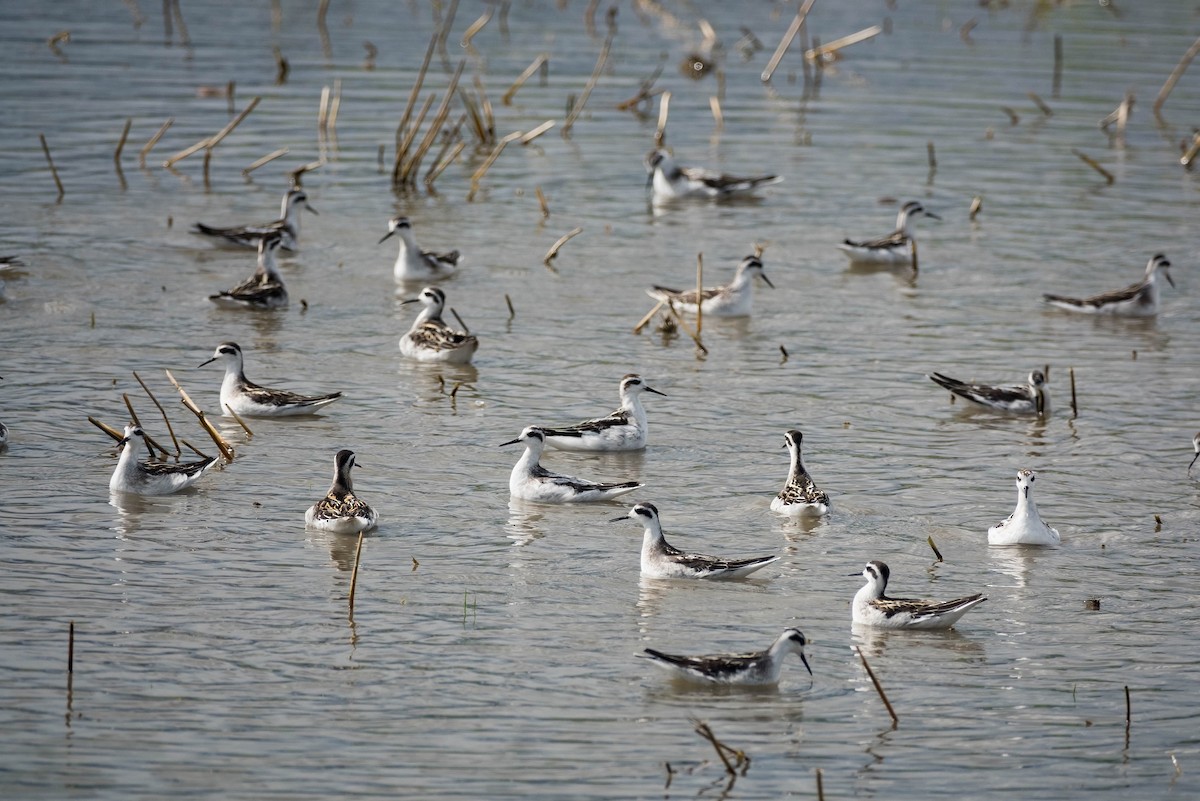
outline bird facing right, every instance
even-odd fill
[[[641,656],[652,660],[655,664],[672,672],[674,678],[697,683],[748,686],[772,686],[778,683],[784,657],[790,653],[797,653],[811,676],[812,672],[803,649],[806,644],[805,636],[796,628],[787,628],[766,651],[743,653],[726,653],[696,656],[670,654],[647,647]]]

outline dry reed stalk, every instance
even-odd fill
[[[510,297],[506,292],[505,297],[506,304],[509,312],[509,321],[515,318],[515,311]]]
[[[662,74],[665,64],[665,59],[660,59],[659,64],[651,75],[642,80],[638,92],[630,98],[618,104],[616,108],[621,111],[636,110],[642,103],[650,100],[654,95],[661,94],[662,90],[653,90],[653,85]]]
[[[328,108],[331,90],[329,86],[322,86],[318,110],[317,123],[318,133],[323,135],[326,129],[328,116]]]
[[[462,329],[464,333],[468,334],[470,333],[469,328],[465,322],[453,307],[450,307],[450,312],[455,318],[458,322]]]
[[[888,712],[893,722],[893,728],[898,722],[898,717],[893,707],[873,671],[870,667],[860,647],[855,646],[855,649],[860,658],[865,669],[880,697],[883,701]]]
[[[702,310],[703,288],[703,256],[701,251],[697,256],[697,286],[696,291],[697,295],[696,314],[696,330],[698,336],[702,331]]]
[[[441,29],[438,34],[438,47],[444,59],[447,57],[446,48],[446,43],[457,12],[458,4],[458,0],[450,0],[449,9]]]
[[[816,768],[815,771],[817,795],[818,801],[825,801],[823,786],[823,776],[821,768]]]
[[[69,622],[68,662],[68,674],[73,674],[74,654],[75,625],[73,620]]]
[[[770,81],[773,74],[803,24],[808,13],[816,0],[806,0],[800,7],[760,77],[761,81],[765,83]]]
[[[145,383],[135,371],[132,372],[135,379],[140,384],[147,395],[159,410],[175,447],[175,457],[178,458],[181,453],[178,440],[176,436],[170,421],[164,408]]]
[[[562,134],[563,138],[568,138],[575,122],[582,112],[591,93],[598,81],[601,73],[608,59],[614,35],[610,33],[606,38],[592,73],[580,96],[572,106],[570,112],[565,119]]]
[[[815,47],[807,52],[804,58],[816,62],[833,53],[850,45],[871,39],[879,35],[883,30],[881,26],[875,25],[838,39],[819,47]]]
[[[39,137],[44,154],[49,166],[52,176],[57,188],[59,200],[66,194],[54,163],[44,134],[39,133]]]
[[[290,69],[289,61],[284,57],[280,48],[275,45],[273,52],[276,64],[276,75],[273,83],[278,86],[282,85],[286,82]]]
[[[560,249],[570,240],[583,232],[583,227],[576,227],[561,237],[553,244],[544,257],[543,262],[546,266],[550,266],[550,264],[557,256]]]
[[[168,118],[156,132],[139,151],[139,166],[144,167],[146,157],[149,152],[157,143],[171,126],[174,122],[174,118]]]
[[[182,14],[180,0],[171,0],[172,13],[180,35],[180,43],[186,47],[190,47],[191,43],[190,36]]]
[[[58,46],[61,43],[70,43],[70,31],[64,30],[57,33],[48,39],[47,45],[57,58],[64,63],[68,61],[67,57]]]
[[[974,43],[970,35],[972,30],[978,25],[978,18],[971,18],[960,27],[959,34],[962,41],[970,45]]]
[[[169,168],[179,161],[204,149],[210,150],[218,144],[231,132],[251,113],[261,100],[260,96],[252,99],[245,109],[216,134],[205,138],[170,157],[161,164],[165,168]]]
[[[287,147],[283,147],[255,161],[242,170],[242,176],[248,176],[254,171],[268,163],[285,155],[290,151]]]
[[[527,145],[535,139],[547,132],[555,126],[556,122],[553,120],[547,120],[538,126],[522,135],[519,140],[521,145]]]
[[[357,578],[363,541],[363,533],[359,532],[358,536],[354,563],[352,571],[348,602],[349,610],[349,617],[353,617]]]
[[[460,46],[465,49],[471,48],[471,41],[488,23],[491,19],[495,11],[494,7],[489,6],[488,10],[475,21],[466,31],[460,41]]]
[[[711,96],[709,99],[710,108],[712,112],[717,130],[722,130],[724,123],[723,114],[719,97],[715,96]]]
[[[300,188],[302,184],[302,176],[308,172],[316,170],[324,165],[324,160],[319,160],[307,163],[288,172],[287,174],[291,186],[295,188]]]
[[[470,189],[466,201],[471,202],[479,188],[479,184],[482,178],[499,157],[509,142],[517,140],[522,136],[521,132],[514,132],[507,135],[500,140],[496,147],[479,168],[472,176]]]
[[[550,215],[547,199],[540,186],[534,187],[542,215],[543,220],[548,219]]]
[[[120,169],[120,162],[122,153],[132,125],[132,118],[127,118],[124,128],[116,148],[113,158],[118,170]]]
[[[253,437],[253,433],[246,423],[243,420],[227,403],[224,408],[227,413],[234,418],[236,422],[240,425],[247,435],[248,439]]]
[[[658,121],[654,137],[655,148],[663,148],[665,141],[665,133],[669,112],[669,106],[672,95],[670,91],[665,91],[660,95]]]
[[[1062,73],[1063,65],[1063,40],[1061,34],[1055,34],[1053,47],[1054,59],[1052,82],[1052,98],[1059,99],[1061,92]]]
[[[485,122],[481,110],[473,97],[463,87],[459,87],[458,92],[464,106],[467,110],[467,115],[471,122],[471,127],[480,146],[494,143],[494,134],[489,138]]]
[[[634,335],[640,335],[641,331],[648,325],[654,316],[666,305],[666,301],[658,301],[656,305],[637,323],[633,329]]]
[[[489,133],[489,141],[494,141],[495,127],[494,109],[487,95],[485,87],[482,80],[478,75],[474,75],[472,80],[480,99],[480,107],[486,131]]]
[[[201,425],[206,431],[228,463],[234,461],[234,450],[215,429],[204,413],[193,401],[169,370],[164,370],[168,379],[181,395],[183,405],[196,416]]]
[[[129,413],[132,422],[136,427],[143,428],[139,418],[131,402],[127,393],[123,393],[122,397]],[[167,451],[157,446],[157,442],[151,445],[152,441],[148,434],[143,436],[150,447],[152,459],[156,449],[160,450],[164,457],[169,455]]]
[[[1153,105],[1154,116],[1161,121],[1161,109],[1176,84],[1200,50],[1200,37],[1188,49],[1178,63],[1160,90]]]
[[[400,140],[405,133],[412,116],[413,109],[415,105],[425,78],[437,40],[436,32],[431,39],[426,51],[423,61],[412,89],[405,110],[397,127],[396,140],[397,151],[399,151]],[[400,158],[398,154],[395,168],[399,168]],[[395,174],[392,181],[395,182]]]
[[[404,164],[408,153],[430,108],[431,108],[436,96],[431,94],[426,99],[413,124],[398,143],[396,152],[393,175],[404,174]]]
[[[707,355],[709,351],[703,344],[698,335],[689,328],[676,308],[675,310],[674,304],[668,301],[666,304],[669,311],[679,327],[683,329],[693,340],[699,350],[703,353]]]
[[[231,79],[227,84],[226,89],[227,109],[227,113],[231,115],[235,113],[235,95],[236,85],[235,81]]]
[[[1076,392],[1076,387],[1075,376],[1073,367],[1069,367],[1069,375],[1071,387],[1071,399],[1072,417],[1074,418],[1078,416],[1078,412]]]
[[[460,141],[454,146],[453,150],[446,159],[440,162],[436,162],[431,168],[424,179],[425,186],[432,188],[433,183],[440,175],[461,153],[466,148],[466,143]]]
[[[416,173],[425,155],[432,146],[448,115],[450,104],[454,96],[465,65],[465,60],[461,60],[452,78],[441,103],[425,135],[412,157],[406,160],[402,167],[399,181],[393,179],[393,188],[414,184]]]
[[[1053,116],[1054,113],[1052,108],[1038,95],[1032,91],[1027,93],[1027,95],[1032,102],[1036,105],[1044,116],[1048,117]]]
[[[1123,137],[1133,105],[1135,101],[1135,96],[1131,91],[1127,91],[1122,101],[1114,111],[1101,120],[1099,124],[1101,129],[1107,131],[1108,127],[1115,123],[1117,127],[1117,137]]]
[[[1073,148],[1071,152],[1103,176],[1108,184],[1113,184],[1115,180],[1114,176],[1097,162],[1089,156],[1078,150]]]
[[[366,53],[362,67],[365,71],[371,71],[375,69],[378,50],[377,46],[368,40],[362,43]]]
[[[918,256],[918,248],[916,239],[910,240],[911,260],[911,265],[913,273],[916,274],[919,272]]]
[[[971,202],[969,210],[969,220],[974,221],[982,209],[982,198],[979,196],[974,196]]]
[[[537,56],[529,66],[518,77],[510,87],[504,94],[501,99],[502,104],[506,106],[511,105],[513,98],[519,89],[523,86],[525,82],[547,62],[547,54],[544,53]]]
[[[1187,149],[1181,156],[1180,161],[1181,165],[1190,170],[1198,153],[1200,153],[1200,131],[1193,134],[1191,145]]]
[[[185,439],[180,438],[180,441],[183,446],[187,448],[200,458],[205,459],[209,458],[208,455],[198,449]]]
[[[103,431],[115,441],[119,442],[123,437],[122,433],[105,424],[92,416],[88,416],[87,420],[96,427]]]
[[[927,537],[927,542],[933,551],[938,562],[940,563],[944,561],[943,557],[941,553],[937,547],[931,535]]]
[[[1020,118],[1018,114],[1011,107],[1001,106],[1000,109],[1009,117],[1010,125],[1015,126],[1019,124]]]

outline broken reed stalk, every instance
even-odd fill
[[[506,304],[509,312],[509,321],[515,318],[515,311],[510,297],[506,292],[505,297]]]
[[[863,653],[859,646],[854,646],[866,671],[892,719],[893,727],[898,724],[898,717],[896,713],[874,673],[867,662]]]
[[[660,97],[658,121],[654,136],[655,148],[662,148],[665,142],[665,131],[668,118],[670,101],[672,96],[670,91],[663,91]]]
[[[1026,94],[1033,103],[1037,106],[1044,116],[1048,117],[1053,116],[1054,113],[1052,108],[1047,104],[1043,100],[1039,95],[1031,91]]]
[[[937,547],[931,535],[927,537],[927,541],[932,550],[936,557],[938,563],[944,562],[943,556]]]
[[[1073,148],[1071,152],[1103,176],[1108,184],[1113,184],[1115,180],[1114,176],[1097,162],[1085,153]]]
[[[397,164],[399,168],[399,178],[394,171],[393,188],[414,185],[417,171],[424,157],[433,144],[449,113],[450,104],[454,96],[465,65],[465,60],[461,60],[451,79],[441,103],[424,137],[411,157],[401,160],[407,154],[397,153]]]
[[[1191,62],[1200,51],[1200,37],[1189,47],[1160,90],[1153,105],[1154,116],[1161,121],[1161,110],[1166,101],[1168,96]]]
[[[491,19],[495,11],[494,7],[489,6],[488,10],[471,25],[468,28],[460,41],[460,46],[465,49],[471,48],[471,41],[487,24]]]
[[[765,83],[770,81],[773,74],[803,24],[808,13],[816,0],[805,0],[790,24],[760,77],[761,81]]]
[[[1061,34],[1055,34],[1053,50],[1054,57],[1052,83],[1052,98],[1059,99],[1061,92],[1061,87],[1063,63],[1063,40]]]
[[[510,87],[504,94],[501,99],[502,104],[508,106],[512,104],[513,98],[519,89],[523,86],[525,82],[537,72],[547,60],[547,55],[544,53],[536,57],[532,63],[522,72]]]
[[[245,432],[249,438],[253,438],[253,433],[246,423],[243,420],[228,404],[224,404],[224,408],[229,415],[232,416]]]
[[[678,311],[671,302],[667,302],[667,307],[679,326],[691,337],[699,350],[703,353],[707,355],[709,351],[703,344],[698,335],[689,328]]]
[[[180,438],[180,441],[183,446],[187,448],[200,458],[204,459],[209,458],[208,455],[198,449],[185,439]]]
[[[74,654],[75,626],[73,619],[69,624],[68,655],[68,674],[73,674]]]
[[[397,147],[395,167],[400,169],[418,133],[427,113],[432,106],[436,96],[431,94],[426,98],[411,127],[404,135]]]
[[[261,96],[256,96],[248,104],[246,108],[217,133],[204,139],[166,159],[163,163],[163,168],[169,168],[179,161],[203,149],[211,150],[239,125],[256,107],[261,100]]]
[[[150,151],[157,143],[171,126],[174,122],[174,118],[168,118],[156,132],[143,146],[139,152],[139,166],[144,168],[146,157]]]
[[[1114,111],[1100,121],[1100,128],[1107,132],[1108,127],[1115,123],[1117,127],[1117,137],[1123,137],[1133,105],[1135,101],[1135,95],[1130,91],[1128,91],[1121,102]]]
[[[351,580],[348,603],[349,607],[349,617],[353,617],[357,577],[363,541],[363,533],[359,531],[356,548],[354,564],[352,570]]]
[[[269,154],[263,157],[258,159],[242,170],[242,176],[247,176],[254,171],[268,163],[285,155],[289,152],[289,148],[285,146],[276,150]]]
[[[287,174],[290,184],[294,188],[300,188],[302,184],[302,176],[308,172],[316,170],[323,166],[325,162],[322,159],[317,161],[309,162],[288,172]]]
[[[397,127],[396,142],[398,151],[400,141],[412,117],[412,113],[427,73],[438,37],[436,32],[431,38],[421,66],[418,72],[404,112]],[[397,154],[397,164],[399,161],[399,154]]]
[[[1131,726],[1131,703],[1129,685],[1124,685],[1125,705],[1126,712],[1125,717],[1125,724],[1127,735]]]
[[[702,252],[698,252],[697,259],[697,286],[696,291],[697,295],[696,312],[697,317],[696,324],[696,330],[698,336],[702,331],[702,311],[703,289],[703,257]]]
[[[562,133],[563,138],[568,138],[575,122],[581,114],[592,91],[596,85],[603,69],[608,59],[613,39],[613,33],[609,32],[605,40],[592,73],[580,96],[572,106],[564,122]]]
[[[805,59],[816,62],[828,55],[846,47],[878,36],[883,30],[881,26],[875,25],[838,39],[819,47],[815,47],[805,53]]]
[[[521,136],[519,141],[522,146],[527,145],[535,139],[547,132],[555,126],[556,122],[553,120],[548,120]]]
[[[1195,159],[1200,150],[1200,132],[1193,133],[1192,143],[1183,154],[1180,158],[1180,162],[1183,167],[1190,170]]]
[[[458,0],[450,0],[449,9],[441,29],[437,35],[438,46],[441,53],[446,56],[446,43],[451,28],[455,19],[458,6]]]
[[[329,86],[322,86],[319,103],[317,125],[319,135],[325,135],[328,119],[328,110],[330,99],[330,93],[331,91]]]
[[[724,124],[723,113],[721,107],[719,96],[711,96],[709,99],[710,108],[712,112],[717,130],[722,130]]]
[[[583,227],[576,227],[558,239],[547,252],[542,262],[547,266],[556,258],[560,249],[571,239],[583,232]]]
[[[114,153],[113,159],[119,170],[120,168],[120,161],[122,153],[132,125],[132,118],[127,118],[124,128]]]
[[[432,188],[432,184],[449,165],[459,156],[466,146],[465,142],[460,141],[454,145],[453,151],[443,160],[436,162],[431,168],[424,178],[424,182],[426,186]]]
[[[88,416],[87,420],[92,424],[104,432],[114,440],[119,442],[123,437],[122,433],[105,424],[92,416]]]
[[[633,329],[633,334],[638,335],[660,310],[666,305],[666,301],[660,301],[637,323]]]
[[[39,133],[39,137],[43,151],[51,172],[58,191],[58,196],[61,200],[65,193],[63,186],[54,163],[44,134]]]
[[[469,328],[454,308],[450,307],[450,311],[458,322],[462,328],[464,333],[468,334],[470,333]]]
[[[914,239],[910,240],[911,260],[911,265],[913,273],[916,274],[919,272],[918,251],[917,241]]]
[[[1078,417],[1075,376],[1073,366],[1068,369],[1071,387],[1071,398],[1072,418]]]
[[[969,209],[969,220],[974,221],[982,209],[982,198],[979,196],[974,196],[972,200]]]
[[[825,801],[823,786],[823,776],[821,768],[815,768],[817,796],[818,801]]]
[[[500,140],[495,148],[476,172],[472,175],[470,188],[467,198],[468,203],[472,201],[479,187],[479,183],[482,178],[499,157],[507,144],[521,137],[521,132],[514,132],[507,135]]]
[[[164,408],[145,383],[134,370],[133,375],[151,400],[159,410],[166,425],[175,447],[175,457],[179,457],[181,453],[178,440]]]
[[[927,159],[930,172],[931,173],[935,172],[937,168],[937,162],[934,142],[930,139],[927,143]]]
[[[127,393],[123,393],[122,397],[129,413],[132,421],[134,425],[143,428],[139,418],[131,402]],[[151,450],[151,456],[153,459],[153,451],[158,450],[164,458],[170,455],[166,450],[151,438],[148,434],[144,434],[144,437]]]
[[[223,438],[207,418],[205,414],[193,401],[169,370],[164,370],[168,379],[180,393],[183,405],[196,416],[201,425],[206,431],[225,459],[231,463],[234,459],[234,450]]]
[[[712,744],[718,756],[725,767],[727,774],[734,776],[738,775],[738,768],[741,768],[741,775],[745,775],[749,767],[750,759],[741,749],[735,749],[719,740],[712,731],[710,725],[692,717],[695,732]],[[731,764],[726,754],[732,755],[735,759],[735,763]]]
[[[550,215],[547,199],[540,186],[536,186],[535,190],[543,220],[548,219]]]

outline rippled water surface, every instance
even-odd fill
[[[582,94],[608,31],[603,3],[589,32],[586,2],[514,0],[463,48],[462,35],[491,5],[462,1],[421,93],[440,98],[461,58],[466,89],[480,80],[495,108],[497,137],[556,119],[558,127],[528,145],[509,144],[467,201],[472,176],[492,150],[473,141],[428,192],[394,195],[384,169],[428,42],[451,8],[416,2],[330,2],[322,29],[317,3],[184,3],[167,42],[159,4],[14,1],[3,8],[0,253],[20,256],[0,305],[0,418],[12,432],[0,459],[0,794],[7,798],[815,798],[818,768],[827,798],[1195,798],[1200,767],[1196,618],[1200,483],[1185,476],[1200,394],[1196,261],[1200,179],[1179,167],[1179,145],[1200,121],[1200,67],[1184,74],[1155,122],[1153,97],[1200,30],[1194,3],[816,2],[804,36],[825,42],[879,23],[889,32],[848,48],[807,88],[797,43],[766,86],[758,78],[797,6],[768,3],[620,3],[610,58],[569,138],[560,135],[567,99]],[[652,432],[644,455],[548,455],[549,467],[592,478],[639,478],[679,547],[727,555],[783,554],[757,581],[683,584],[638,579],[638,526],[607,523],[625,504],[553,508],[510,504],[506,484],[516,451],[495,447],[531,423],[565,423],[608,411],[624,373],[638,372],[669,397],[646,396]],[[127,395],[156,439],[170,436],[131,372],[145,378],[189,442],[213,450],[166,380],[169,368],[236,446],[237,459],[184,495],[138,502],[107,495],[113,444],[85,418],[124,424]],[[376,244],[394,213],[406,213],[425,247],[462,249],[468,265],[442,288],[482,343],[473,368],[431,368],[402,362],[395,343],[414,313],[390,275],[395,243]],[[301,253],[283,262],[293,307],[266,315],[216,310],[205,297],[250,273],[254,256],[196,239],[189,224],[271,220],[291,169],[325,158],[303,181],[320,215],[304,217]],[[642,165],[658,116],[616,110],[661,63],[671,98],[667,140],[681,162],[786,176],[752,203],[648,208]],[[648,284],[690,285],[702,251],[707,284],[724,280],[757,242],[776,290],[760,285],[749,321],[704,320],[705,359],[683,338],[630,331],[649,307]],[[808,635],[812,680],[794,658],[776,691],[736,692],[679,687],[634,654],[648,646],[681,653],[760,649],[791,624]],[[989,600],[948,633],[852,632],[848,604],[866,559],[890,563],[894,594],[945,598],[984,590]],[[195,369],[223,339],[242,344],[251,380],[303,391],[346,392],[320,417],[252,422],[253,438],[217,413],[218,368]],[[304,531],[303,510],[326,491],[334,451],[357,451],[356,490],[381,512],[382,526],[364,540],[353,619],[347,619],[354,539]],[[1130,284],[1159,250],[1177,265],[1159,317],[1141,321],[1083,319],[1041,308],[1041,291],[1087,294]],[[1048,363],[1055,411],[1046,422],[966,410],[923,377],[929,371],[1006,384]],[[887,232],[898,202],[913,197],[945,219],[920,222],[920,274],[848,271],[835,242]],[[1060,550],[988,549],[984,531],[1012,511],[1015,470],[1037,469],[1040,509],[1065,537]],[[782,431],[803,429],[807,467],[832,496],[833,513],[818,522],[792,523],[768,511],[788,469]],[[213,153],[207,182],[200,153],[164,171],[162,161],[228,123],[227,100],[203,89],[233,82],[235,108],[262,102]],[[701,19],[717,32],[719,77],[684,78],[678,64],[702,48]],[[693,717],[753,761],[731,784]],[[341,81],[335,141],[317,138],[321,88]],[[1131,91],[1137,98],[1124,137],[1110,139],[1097,125]],[[551,65],[504,106],[499,96],[540,52]],[[900,716],[894,728],[852,647],[861,647]],[[44,132],[66,191],[59,202],[37,138]],[[168,117],[175,122],[139,168],[138,151]],[[552,242],[581,226],[549,270],[540,261]],[[1055,34],[1064,42],[1061,91],[1052,89]],[[281,146],[290,153],[243,178],[241,169]],[[77,625],[71,693],[66,674],[68,621]],[[118,173],[111,158],[127,118],[133,121]],[[1113,175],[1112,185],[1071,152],[1085,152]],[[1069,368],[1074,368],[1080,414],[1071,415]],[[715,125],[709,98],[720,94],[724,126]],[[275,47],[290,66],[278,85]]]

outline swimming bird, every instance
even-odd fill
[[[856,240],[846,239],[838,246],[853,263],[887,266],[908,265],[912,263],[913,221],[920,217],[926,217],[940,221],[939,216],[925,209],[919,201],[909,201],[904,204],[898,213],[895,230],[883,237],[866,240]]]
[[[790,468],[788,477],[782,490],[771,502],[771,510],[792,516],[799,515],[824,515],[828,510],[829,500],[828,495],[817,487],[802,463],[801,454],[802,433],[798,430],[792,429],[785,433],[785,445],[790,451]]]
[[[399,339],[399,349],[404,356],[420,361],[453,364],[468,364],[478,348],[478,338],[464,331],[456,331],[443,321],[442,314],[446,299],[445,293],[437,287],[424,287],[417,298],[405,300],[404,304],[421,302],[424,306],[408,331]]]
[[[258,258],[257,269],[252,276],[231,289],[208,297],[215,304],[223,308],[271,309],[284,308],[288,305],[288,293],[278,270],[275,253],[282,245],[282,237],[276,231],[262,237],[258,243]]]
[[[299,210],[303,208],[317,215],[316,209],[309,205],[306,191],[294,187],[284,195],[281,205],[280,219],[267,224],[222,228],[209,226],[202,223],[195,223],[192,233],[218,238],[226,242],[247,247],[257,247],[259,240],[271,233],[278,233],[282,238],[281,246],[284,250],[295,251],[299,249],[300,219]]]
[[[1044,300],[1051,305],[1071,311],[1092,314],[1106,314],[1143,317],[1157,315],[1160,305],[1160,290],[1158,279],[1159,273],[1174,287],[1169,271],[1171,264],[1163,254],[1155,254],[1148,262],[1143,280],[1125,288],[1081,299],[1051,294],[1043,294]]]
[[[306,526],[341,534],[355,534],[375,528],[379,519],[376,511],[354,494],[350,472],[356,463],[354,453],[346,448],[337,452],[334,462],[334,478],[327,495],[308,509],[305,514]]]
[[[380,244],[395,234],[400,239],[399,252],[394,265],[394,278],[398,281],[417,281],[436,280],[447,277],[457,270],[462,257],[458,250],[442,253],[421,250],[415,239],[409,218],[399,214],[388,221],[389,231],[379,240]]]
[[[944,629],[950,627],[969,610],[986,599],[981,593],[943,602],[926,600],[889,598],[885,594],[890,572],[888,566],[881,561],[875,560],[867,563],[861,574],[867,582],[855,595],[852,607],[853,622],[885,628],[906,629]]]
[[[144,432],[140,426],[130,425],[124,428],[123,437],[117,444],[122,447],[117,466],[112,475],[109,486],[111,491],[147,496],[171,495],[192,485],[217,463],[216,457],[211,457],[195,462],[176,464],[140,461],[140,457],[146,448]]]
[[[698,295],[696,290],[683,291],[657,286],[646,291],[649,296],[659,301],[672,304],[677,311],[695,313],[698,299],[703,316],[743,317],[751,315],[753,300],[753,278],[761,278],[769,287],[775,288],[765,274],[762,261],[757,256],[747,256],[739,263],[733,281],[728,285],[703,288]]]
[[[1042,520],[1031,494],[1032,487],[1037,475],[1031,470],[1023,469],[1018,471],[1016,481],[1018,496],[1016,508],[1010,516],[988,530],[988,545],[1002,546],[1013,545],[1034,545],[1057,547],[1061,541],[1059,532],[1049,526]]]
[[[779,559],[778,555],[738,559],[729,559],[702,554],[684,552],[665,541],[657,508],[652,503],[638,503],[626,514],[609,521],[618,522],[628,518],[639,522],[645,527],[641,554],[641,575],[653,578],[668,578],[723,579],[744,577]]]
[[[606,501],[627,494],[645,485],[637,482],[596,483],[548,471],[540,465],[540,457],[544,449],[545,435],[540,427],[530,426],[524,429],[518,438],[501,444],[501,447],[524,442],[525,450],[510,474],[510,495],[520,499],[543,503],[564,503]]]
[[[1193,466],[1200,456],[1200,433],[1197,433],[1192,440],[1193,447],[1196,453],[1188,468],[1188,474],[1190,475]]]
[[[954,394],[974,403],[991,409],[1016,413],[1046,416],[1050,414],[1050,398],[1047,384],[1043,372],[1034,369],[1028,376],[1027,385],[1003,386],[994,386],[964,382],[936,372],[927,375],[928,378]]]
[[[629,451],[642,449],[646,446],[647,432],[647,417],[640,397],[643,391],[665,396],[665,394],[648,386],[642,378],[635,374],[626,374],[619,383],[620,407],[605,417],[587,420],[574,425],[558,428],[542,427],[547,446],[568,451]]]
[[[668,654],[651,648],[644,649],[644,653],[639,655],[672,672],[676,678],[700,683],[748,686],[770,686],[778,683],[784,657],[792,652],[798,654],[811,676],[812,672],[803,650],[807,641],[798,628],[787,628],[767,650],[759,652],[694,656]]]
[[[648,154],[645,160],[648,177],[647,185],[655,204],[685,198],[700,198],[722,200],[750,194],[760,188],[783,180],[779,175],[766,175],[742,177],[728,175],[705,169],[679,166],[666,151],[659,149]]]
[[[199,365],[199,368],[218,360],[224,365],[225,373],[220,392],[221,409],[230,409],[239,416],[280,417],[313,414],[321,408],[341,398],[343,393],[339,392],[316,396],[304,396],[289,391],[262,387],[246,379],[243,367],[243,352],[236,342],[223,342],[215,350],[212,357]]]

